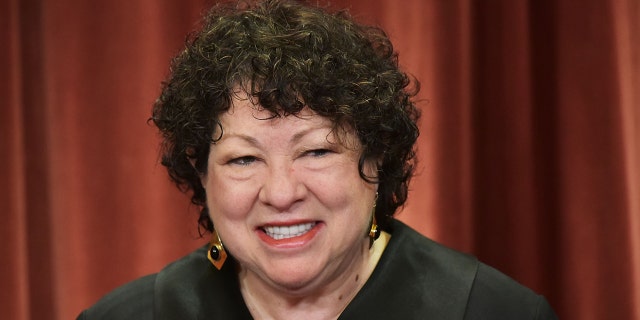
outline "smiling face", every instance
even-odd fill
[[[207,173],[203,178],[203,184],[207,190],[207,203],[213,223],[225,246],[241,265],[241,276],[250,282],[287,292],[308,292],[338,286],[347,278],[358,273],[367,258],[369,241],[367,236],[377,185],[365,182],[359,175],[358,164],[361,147],[356,136],[348,131],[338,137],[334,134],[332,122],[304,108],[299,115],[272,118],[270,113],[255,106],[248,101],[234,98],[232,108],[219,118],[223,132],[221,139],[211,146]],[[364,172],[373,177],[375,166],[369,164]]]

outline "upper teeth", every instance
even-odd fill
[[[287,226],[268,226],[263,228],[267,235],[277,240],[289,238],[299,236],[309,231],[316,223],[314,222],[309,223]]]

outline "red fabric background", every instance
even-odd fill
[[[640,318],[640,31],[640,5],[639,1],[559,0],[405,0],[333,0],[334,7],[348,8],[362,21],[378,24],[387,30],[400,53],[401,65],[422,82],[421,103],[423,114],[419,144],[420,165],[407,208],[397,216],[422,232],[448,245],[473,254],[546,296],[562,319],[636,319]],[[170,61],[211,1],[99,0],[3,0],[0,4],[0,144],[0,215],[0,316],[5,319],[71,319],[115,286],[158,269],[206,241],[198,238],[195,211],[186,197],[177,192],[158,163],[156,130],[145,122]]]

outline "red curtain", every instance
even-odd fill
[[[361,21],[378,24],[387,30],[400,53],[401,66],[422,82],[420,107],[424,109],[419,144],[420,166],[407,207],[397,216],[430,237],[478,257],[546,296],[562,319],[640,319],[640,50],[640,2],[633,0],[606,1],[540,0],[402,0],[333,0],[333,7],[348,8]],[[71,0],[3,0],[0,5],[0,162],[0,211],[2,218],[0,225],[0,317],[7,319],[70,319],[114,287],[159,268],[207,241],[198,237],[195,209],[170,183],[157,157],[158,134],[146,121],[169,62],[211,1],[170,2],[150,0],[91,1]]]

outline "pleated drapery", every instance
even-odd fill
[[[606,1],[598,0],[446,0],[333,0],[332,7],[347,8],[361,21],[380,25],[388,32],[400,55],[400,65],[422,82],[419,105],[422,111],[418,174],[413,181],[408,206],[397,216],[428,236],[452,247],[471,253],[547,297],[561,319],[639,319],[640,309],[640,2],[633,0]],[[0,214],[0,317],[4,319],[70,319],[116,286],[154,271],[206,242],[198,235],[195,207],[172,185],[158,159],[158,132],[146,122],[172,56],[182,48],[186,34],[197,27],[199,18],[212,1],[155,1],[5,0],[0,3],[0,148]]]

